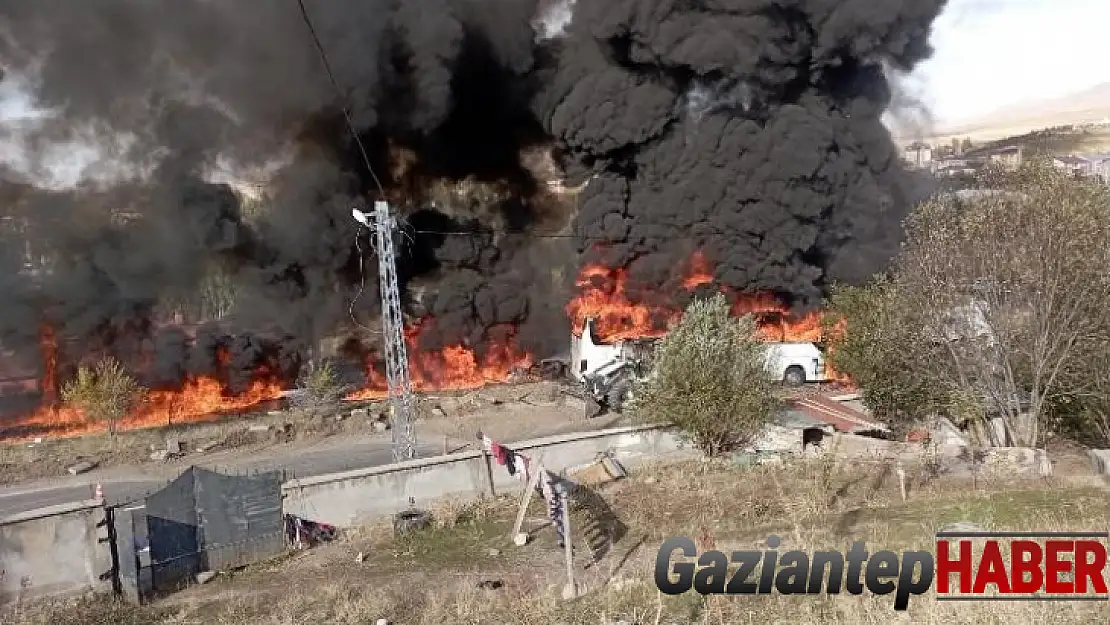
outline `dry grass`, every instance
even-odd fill
[[[473,501],[458,497],[442,499],[428,507],[436,527],[440,529],[451,529],[463,524],[486,522],[495,517],[499,511],[497,500],[485,497]]]
[[[242,572],[227,574],[141,609],[104,602],[38,604],[3,621],[15,625],[139,623],[218,625],[362,624],[386,617],[399,624],[560,623],[571,625],[698,623],[726,624],[765,621],[872,623],[1093,623],[1110,621],[1108,603],[940,603],[928,595],[912,598],[908,613],[894,613],[890,596],[783,597],[778,595],[741,598],[685,596],[663,598],[655,589],[650,575],[656,548],[663,539],[680,533],[694,538],[702,549],[757,548],[770,533],[783,537],[783,549],[843,548],[855,540],[896,551],[932,548],[934,531],[948,522],[968,521],[999,530],[1090,530],[1104,527],[1110,508],[1105,488],[1090,477],[1032,483],[913,479],[909,503],[902,503],[893,470],[878,463],[835,464],[821,459],[788,466],[745,469],[719,463],[694,463],[646,468],[604,490],[603,498],[630,531],[599,564],[590,563],[583,548],[576,567],[589,594],[569,604],[559,598],[564,577],[561,557],[550,531],[539,530],[530,546],[517,549],[508,539],[515,500],[445,501],[434,508],[435,527],[413,537],[393,540],[386,526],[372,526],[350,533],[338,542]],[[505,585],[492,591],[479,588],[482,580],[500,580]],[[584,527],[587,515],[580,510],[572,517],[574,526]],[[544,511],[535,503],[530,518],[533,528]],[[366,554],[365,563],[354,562],[358,552]]]

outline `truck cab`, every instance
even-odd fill
[[[570,357],[570,373],[575,380],[582,382],[591,376],[604,370],[611,370],[614,364],[620,362],[634,364],[639,369],[646,368],[650,363],[656,339],[628,339],[607,343],[598,340],[594,332],[594,320],[587,320],[580,336],[572,334]]]

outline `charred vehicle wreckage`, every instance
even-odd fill
[[[581,335],[572,335],[570,354],[546,359],[539,364],[550,373],[563,372],[579,384],[585,393],[587,418],[606,412],[621,412],[625,405],[633,396],[637,382],[645,381],[652,374],[654,352],[659,339],[655,337],[628,339],[607,343],[598,339],[593,329],[593,320],[588,320]],[[767,342],[767,373],[790,387],[829,381],[822,345],[810,342]]]

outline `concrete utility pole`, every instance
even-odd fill
[[[372,224],[375,231],[379,268],[380,289],[382,302],[383,341],[385,345],[388,392],[392,420],[393,460],[399,462],[416,458],[416,435],[412,420],[413,397],[407,359],[407,351],[404,339],[404,320],[402,315],[393,241],[396,224],[388,203],[384,201],[376,201]],[[366,215],[355,209],[353,213],[356,219],[365,225],[370,226]]]

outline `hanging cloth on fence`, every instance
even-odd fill
[[[482,441],[483,449],[492,456],[500,466],[504,466],[510,475],[524,481],[528,479],[530,462],[528,458],[497,442],[479,432],[478,438]]]
[[[564,516],[567,512],[564,508],[560,490],[556,485],[554,476],[544,469],[540,469],[542,473],[539,486],[542,495],[547,505],[549,517],[556,532],[559,546],[564,547],[565,533]]]

